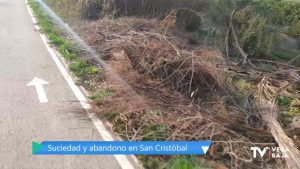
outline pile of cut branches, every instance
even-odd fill
[[[192,96],[200,94],[197,92],[204,88],[217,89],[223,90],[228,87],[224,75],[219,71],[213,65],[203,62],[201,56],[197,55],[197,52],[193,51],[180,50],[177,46],[170,42],[167,38],[154,33],[147,32],[141,33],[129,31],[126,36],[122,36],[114,34],[109,36],[109,38],[115,38],[122,41],[123,46],[135,70],[142,74],[147,75],[156,80],[161,82],[166,86],[172,87],[172,88],[181,93]]]
[[[264,116],[264,111],[261,106],[270,106],[276,96],[265,97],[265,92],[268,88],[263,88],[263,83],[258,83],[257,89],[248,99],[248,105],[244,107],[235,102],[234,87],[225,75],[231,70],[223,67],[226,61],[221,53],[214,50],[188,45],[185,40],[171,33],[161,34],[156,25],[160,25],[155,19],[147,22],[139,19],[126,18],[115,21],[104,19],[92,23],[89,28],[84,27],[82,32],[91,46],[95,48],[114,70],[138,93],[139,97],[131,96],[127,90],[116,84],[113,85],[114,94],[101,105],[101,113],[116,112],[112,121],[114,125],[114,131],[125,138],[132,140],[197,140],[210,139],[215,142],[209,152],[208,156],[214,159],[222,159],[223,163],[232,168],[284,168],[285,164],[293,165],[293,161],[284,162],[284,159],[265,159],[253,158],[249,147],[258,146],[285,146],[295,132],[281,128],[277,118],[276,113],[272,114],[273,120],[269,116]],[[290,146],[291,150],[297,157],[296,147]],[[259,82],[263,76],[255,77],[254,83]],[[208,95],[212,97],[211,101],[207,100]],[[278,137],[278,133],[283,134]],[[251,112],[260,112],[255,114]],[[248,61],[247,57],[243,58]]]

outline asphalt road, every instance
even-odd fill
[[[81,107],[72,91],[50,56],[40,37],[39,33],[35,30],[24,0],[0,0],[0,169],[7,169],[93,169],[116,169],[120,168],[119,164],[113,156],[32,156],[31,143],[33,141],[40,142],[46,140],[102,140],[100,135],[91,121]],[[26,85],[36,76],[50,83],[44,86],[48,101],[47,103],[40,103],[35,87]]]

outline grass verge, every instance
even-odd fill
[[[46,35],[46,36],[50,41],[50,43],[56,47],[61,55],[66,59],[69,64],[69,67],[70,71],[74,73],[78,79],[81,85],[82,84],[88,84],[83,82],[85,82],[92,78],[97,76],[100,72],[100,71],[97,67],[90,64],[86,61],[80,58],[79,55],[79,50],[75,48],[76,44],[73,44],[69,39],[65,38],[52,21],[50,17],[42,10],[40,5],[37,1],[33,0],[28,0],[28,3],[32,10],[35,17],[37,18],[39,27],[40,27],[40,31]]]

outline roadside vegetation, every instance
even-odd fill
[[[90,99],[99,107],[99,115],[113,123],[113,131],[125,140],[213,140],[214,143],[207,154],[203,157],[191,156],[137,156],[147,169],[248,168],[299,168],[300,124],[300,87],[300,3],[295,1],[279,0],[118,0],[45,0],[49,6],[65,20],[99,55],[125,82],[128,87],[116,82],[111,72],[102,70],[97,61],[87,59],[86,54],[61,32],[44,12],[39,7],[35,0],[29,1],[39,21],[42,30],[61,54],[69,63],[69,69],[79,78],[79,84],[83,85],[91,91]],[[285,159],[253,158],[250,146],[282,146],[290,151],[291,158]]]
[[[81,52],[77,49],[76,44],[73,43],[65,36],[63,34],[55,25],[47,15],[40,7],[38,3],[34,0],[30,0],[28,1],[30,6],[34,12],[35,17],[37,18],[39,27],[40,27],[40,31],[45,34],[50,41],[49,43],[53,45],[59,52],[64,59],[69,63],[69,69],[75,74],[78,79],[78,83],[87,85],[88,88],[89,82],[92,78],[93,79],[98,76],[100,72],[99,68],[89,63],[83,59],[79,57],[80,53]]]

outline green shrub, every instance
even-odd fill
[[[266,0],[256,1],[252,0],[244,3],[243,4],[239,3],[240,7],[244,5],[244,7],[236,12],[234,19],[238,29],[236,31],[238,35],[240,43],[245,52],[251,57],[273,59],[284,58],[282,59],[288,60],[293,56],[287,56],[286,52],[282,52],[278,45],[282,44],[280,38],[283,34],[287,34],[294,37],[299,37],[300,27],[300,3],[290,1],[280,0]],[[289,49],[287,51],[290,51],[290,47]]]
[[[281,121],[284,125],[285,126],[290,126],[293,122],[294,117],[297,116],[299,117],[300,115],[300,108],[298,107],[289,107],[289,109],[285,111],[281,112]]]
[[[254,88],[252,84],[243,79],[241,79],[242,80],[238,80],[236,83],[235,81],[235,86],[236,86],[238,90],[237,95],[239,99],[243,99],[249,95],[250,93]]]
[[[271,23],[276,24],[289,24],[293,22],[293,21],[297,19],[300,13],[299,3],[293,2],[294,1],[278,0],[262,0],[258,1],[253,1],[252,5],[255,7],[255,11],[260,14],[268,17],[269,18],[270,18]]]
[[[289,28],[287,33],[291,36],[296,38],[300,39],[300,18],[299,21],[296,22],[289,27],[291,28]]]
[[[287,112],[285,111],[283,112],[281,112],[281,118],[280,119],[282,123],[285,127],[290,126],[292,124],[293,120],[294,117]]]
[[[290,106],[293,100],[290,98],[283,96],[279,96],[277,99],[277,104],[280,106]]]
[[[49,34],[48,37],[50,41],[51,39],[51,43],[57,45],[58,46],[62,45],[66,43],[66,40],[63,38],[59,36],[55,33],[53,33],[53,32]]]
[[[98,74],[99,70],[96,66],[89,66],[85,68],[85,72],[90,75],[94,75]]]
[[[242,46],[246,53],[250,56],[258,56],[262,53],[261,52],[266,50],[266,45],[264,44],[269,43],[269,42],[265,40],[266,38],[266,33],[265,28],[266,30],[266,18],[258,16],[253,16],[255,17],[251,17],[249,21],[248,21],[244,31],[242,32],[240,40]]]

